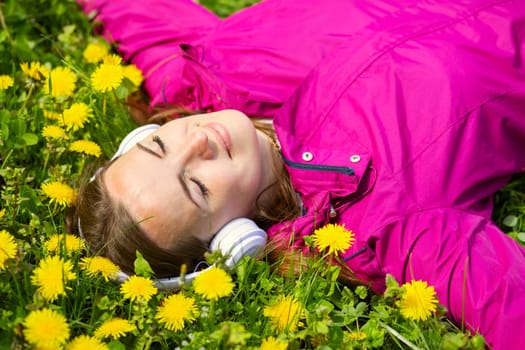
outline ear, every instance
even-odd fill
[[[148,124],[139,127],[133,130],[124,137],[120,144],[118,149],[115,154],[111,157],[112,160],[120,156],[128,151],[139,142],[158,129],[160,126],[156,124]]]
[[[210,244],[210,251],[221,251],[224,256],[229,256],[225,263],[227,267],[231,268],[241,260],[245,256],[255,256],[263,250],[267,241],[267,236],[266,232],[257,226],[252,220],[245,218],[237,218],[232,220],[222,227],[213,238]]]

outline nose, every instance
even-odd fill
[[[208,136],[203,130],[198,130],[188,135],[187,146],[185,147],[187,159],[195,157],[206,160],[214,158],[214,152],[210,143]]]

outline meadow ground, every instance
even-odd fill
[[[430,349],[483,349],[483,338],[447,321],[443,307],[437,306],[432,287],[414,281],[400,287],[392,278],[387,279],[388,289],[384,295],[374,295],[365,287],[349,287],[336,282],[340,269],[325,262],[332,257],[328,253],[311,260],[299,276],[279,275],[266,260],[245,260],[233,270],[226,272],[221,267],[221,256],[210,256],[210,262],[217,262],[217,269],[175,295],[155,289],[143,259],[137,258],[137,277],[122,285],[111,281],[117,269],[110,261],[89,255],[82,241],[66,232],[64,214],[74,201],[81,174],[86,167],[113,154],[120,139],[134,126],[123,100],[141,84],[141,73],[112,54],[112,48],[93,34],[91,25],[72,0],[4,0],[0,5],[0,225],[0,348],[77,349],[293,349],[306,348],[329,349],[375,348]],[[525,177],[518,176],[495,196],[494,221],[522,245],[525,241]],[[249,0],[201,1],[222,17],[255,1]],[[318,249],[319,240],[312,239],[312,249]]]

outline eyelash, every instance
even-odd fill
[[[155,135],[152,137],[152,141],[158,144],[162,151],[163,152],[165,152],[165,147],[163,142],[160,138],[159,136]]]
[[[204,197],[207,197],[209,193],[209,191],[207,187],[199,180],[193,177],[191,177],[190,180],[194,182],[199,188]]]

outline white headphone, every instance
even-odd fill
[[[227,223],[215,234],[210,243],[210,252],[220,251],[226,257],[225,266],[231,268],[240,261],[243,257],[248,256],[253,257],[262,251],[267,241],[267,236],[266,232],[257,226],[252,220],[245,218],[236,218]],[[130,150],[137,142],[141,141],[160,127],[158,124],[148,124],[139,127],[130,132],[121,142],[118,149],[111,159],[115,159]],[[199,274],[211,268],[211,265],[205,269],[186,274],[183,282],[180,277],[173,277],[156,279],[155,284],[160,289],[165,289],[174,290],[179,289],[183,283],[189,284]],[[117,279],[120,282],[127,280],[130,276],[123,272],[119,272]],[[81,238],[82,233],[79,219],[78,226]],[[97,175],[95,174],[92,179]]]

